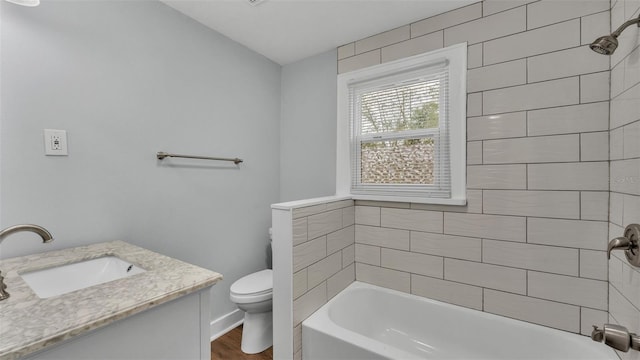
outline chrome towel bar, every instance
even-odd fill
[[[157,159],[162,160],[168,157],[188,158],[193,159],[215,160],[220,161],[230,161],[237,165],[238,164],[243,162],[243,160],[238,158],[226,158],[216,157],[194,156],[188,155],[172,154],[164,152],[157,152]]]

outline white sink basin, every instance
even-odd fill
[[[114,256],[106,256],[98,258],[26,273],[20,275],[36,294],[40,298],[47,298],[63,294],[127,277],[147,271],[119,258]]]

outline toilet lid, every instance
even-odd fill
[[[272,269],[266,269],[243,277],[232,284],[230,290],[232,293],[241,295],[256,294],[272,291],[273,285]]]

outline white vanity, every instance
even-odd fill
[[[84,359],[89,358],[112,359],[210,359],[210,343],[209,316],[211,286],[223,278],[220,274],[120,241],[102,243],[2,260],[0,265],[10,298],[0,301],[0,360],[24,358],[33,359]],[[38,295],[22,276],[35,271],[105,257],[112,256],[130,264],[131,269],[144,269],[134,274],[126,274],[115,280],[48,297],[38,290]]]

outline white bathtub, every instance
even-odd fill
[[[619,359],[613,350],[587,337],[461,307],[359,282],[355,282],[304,321],[302,327],[303,360],[346,359],[530,359],[610,359]]]

